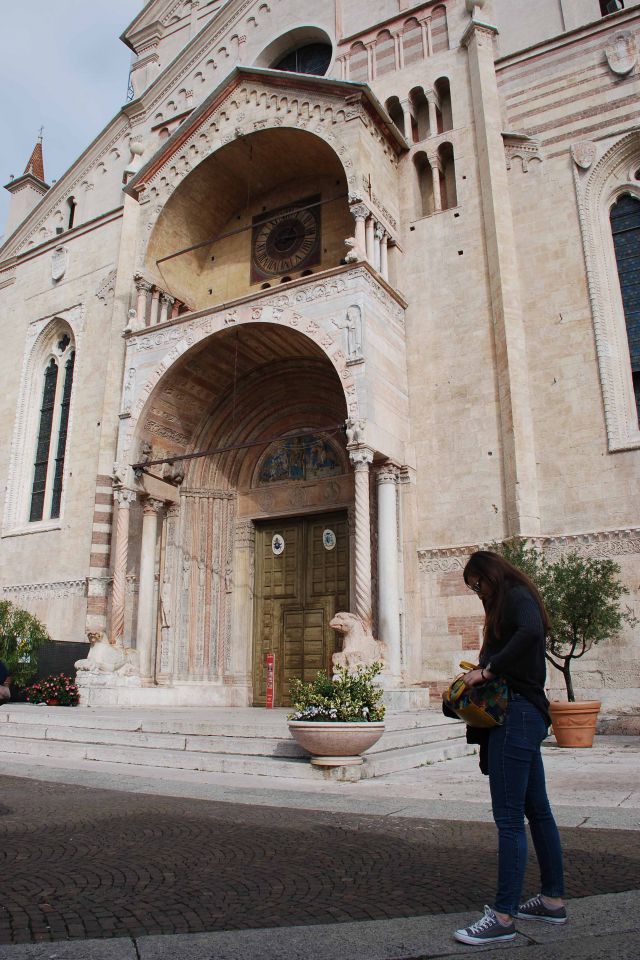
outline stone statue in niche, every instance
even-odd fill
[[[358,614],[342,611],[335,614],[329,625],[333,629],[344,637],[342,650],[333,654],[332,659],[333,668],[343,667],[350,671],[359,666],[369,666],[375,662],[384,663],[384,646],[372,636],[370,627]]]
[[[339,321],[333,320],[333,324],[339,329],[346,330],[347,338],[347,361],[362,360],[362,323],[361,310],[359,306],[354,305],[347,308],[346,317]]]

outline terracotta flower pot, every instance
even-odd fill
[[[336,722],[288,721],[289,730],[295,741],[312,755],[311,764],[318,766],[341,766],[361,764],[363,761],[361,755],[378,741],[384,732],[385,726],[383,722]]]
[[[601,705],[601,701],[593,701],[565,702],[555,701],[550,703],[550,710],[553,731],[559,747],[592,747],[594,738],[597,718]]]

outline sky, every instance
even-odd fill
[[[45,175],[47,183],[58,180],[126,101],[131,52],[118,37],[144,6],[144,0],[23,0],[11,3],[0,1],[2,8],[2,29],[0,39],[0,202],[0,236],[4,230],[10,195],[3,188],[12,174],[17,177],[23,173],[42,125]]]

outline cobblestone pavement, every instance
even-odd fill
[[[182,933],[395,918],[473,910],[492,900],[496,859],[495,829],[492,824],[418,820],[244,805],[133,794],[6,777],[0,801],[0,843],[4,856],[0,884],[0,943],[22,943],[54,940]],[[623,830],[563,829],[569,897],[627,891],[637,887],[640,874],[640,847],[637,834]],[[526,892],[538,890],[534,862],[529,869]],[[462,845],[473,848],[473,866],[463,865]]]

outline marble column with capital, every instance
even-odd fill
[[[373,450],[363,446],[349,450],[350,459],[354,466],[355,478],[355,612],[369,625],[372,621],[371,541],[370,518],[370,500],[369,481],[370,465],[373,460]]]
[[[155,558],[159,516],[164,506],[163,502],[149,497],[143,503],[143,513],[139,581],[137,629],[136,634],[136,648],[138,652],[140,667],[140,675],[143,680],[152,681],[154,676],[154,657],[156,632],[155,579]]]
[[[355,221],[355,231],[354,235],[356,243],[356,253],[364,259],[366,256],[366,231],[365,224],[369,215],[369,209],[363,204],[357,204],[351,207],[351,213]]]
[[[137,317],[137,328],[140,329],[146,325],[147,321],[147,311],[150,293],[153,286],[140,275],[135,275],[134,280],[137,293],[137,305],[136,309]]]
[[[175,299],[166,293],[162,293],[160,297],[160,316],[159,323],[165,323],[169,319],[171,309],[175,303]]]
[[[156,287],[153,287],[151,294],[151,303],[149,325],[152,326],[156,325],[158,322],[160,294],[160,290]]]
[[[126,582],[130,512],[130,508],[137,498],[135,492],[122,488],[116,488],[114,492],[114,501],[117,507],[115,529],[114,559],[111,604],[111,617],[109,639],[112,644],[123,644],[124,628],[126,593]]]
[[[251,686],[253,646],[252,642],[253,626],[253,578],[255,551],[255,526],[252,520],[242,520],[236,519],[234,525],[234,553],[232,587],[231,645],[229,671],[232,682],[239,685],[246,684],[249,691]]]
[[[381,239],[380,254],[380,273],[385,281],[389,281],[388,258],[388,246],[389,236],[385,230]]]
[[[366,249],[367,261],[374,267],[375,257],[374,249],[375,243],[375,238],[374,234],[375,226],[375,222],[373,217],[369,216],[365,224]]]
[[[373,266],[379,273],[381,270],[381,243],[385,232],[383,226],[376,221],[374,229],[374,257]]]
[[[395,679],[400,677],[402,669],[400,618],[399,549],[398,534],[397,501],[398,467],[387,462],[376,474],[378,501],[378,550],[377,555],[378,565],[378,639],[386,645],[386,669]]]

